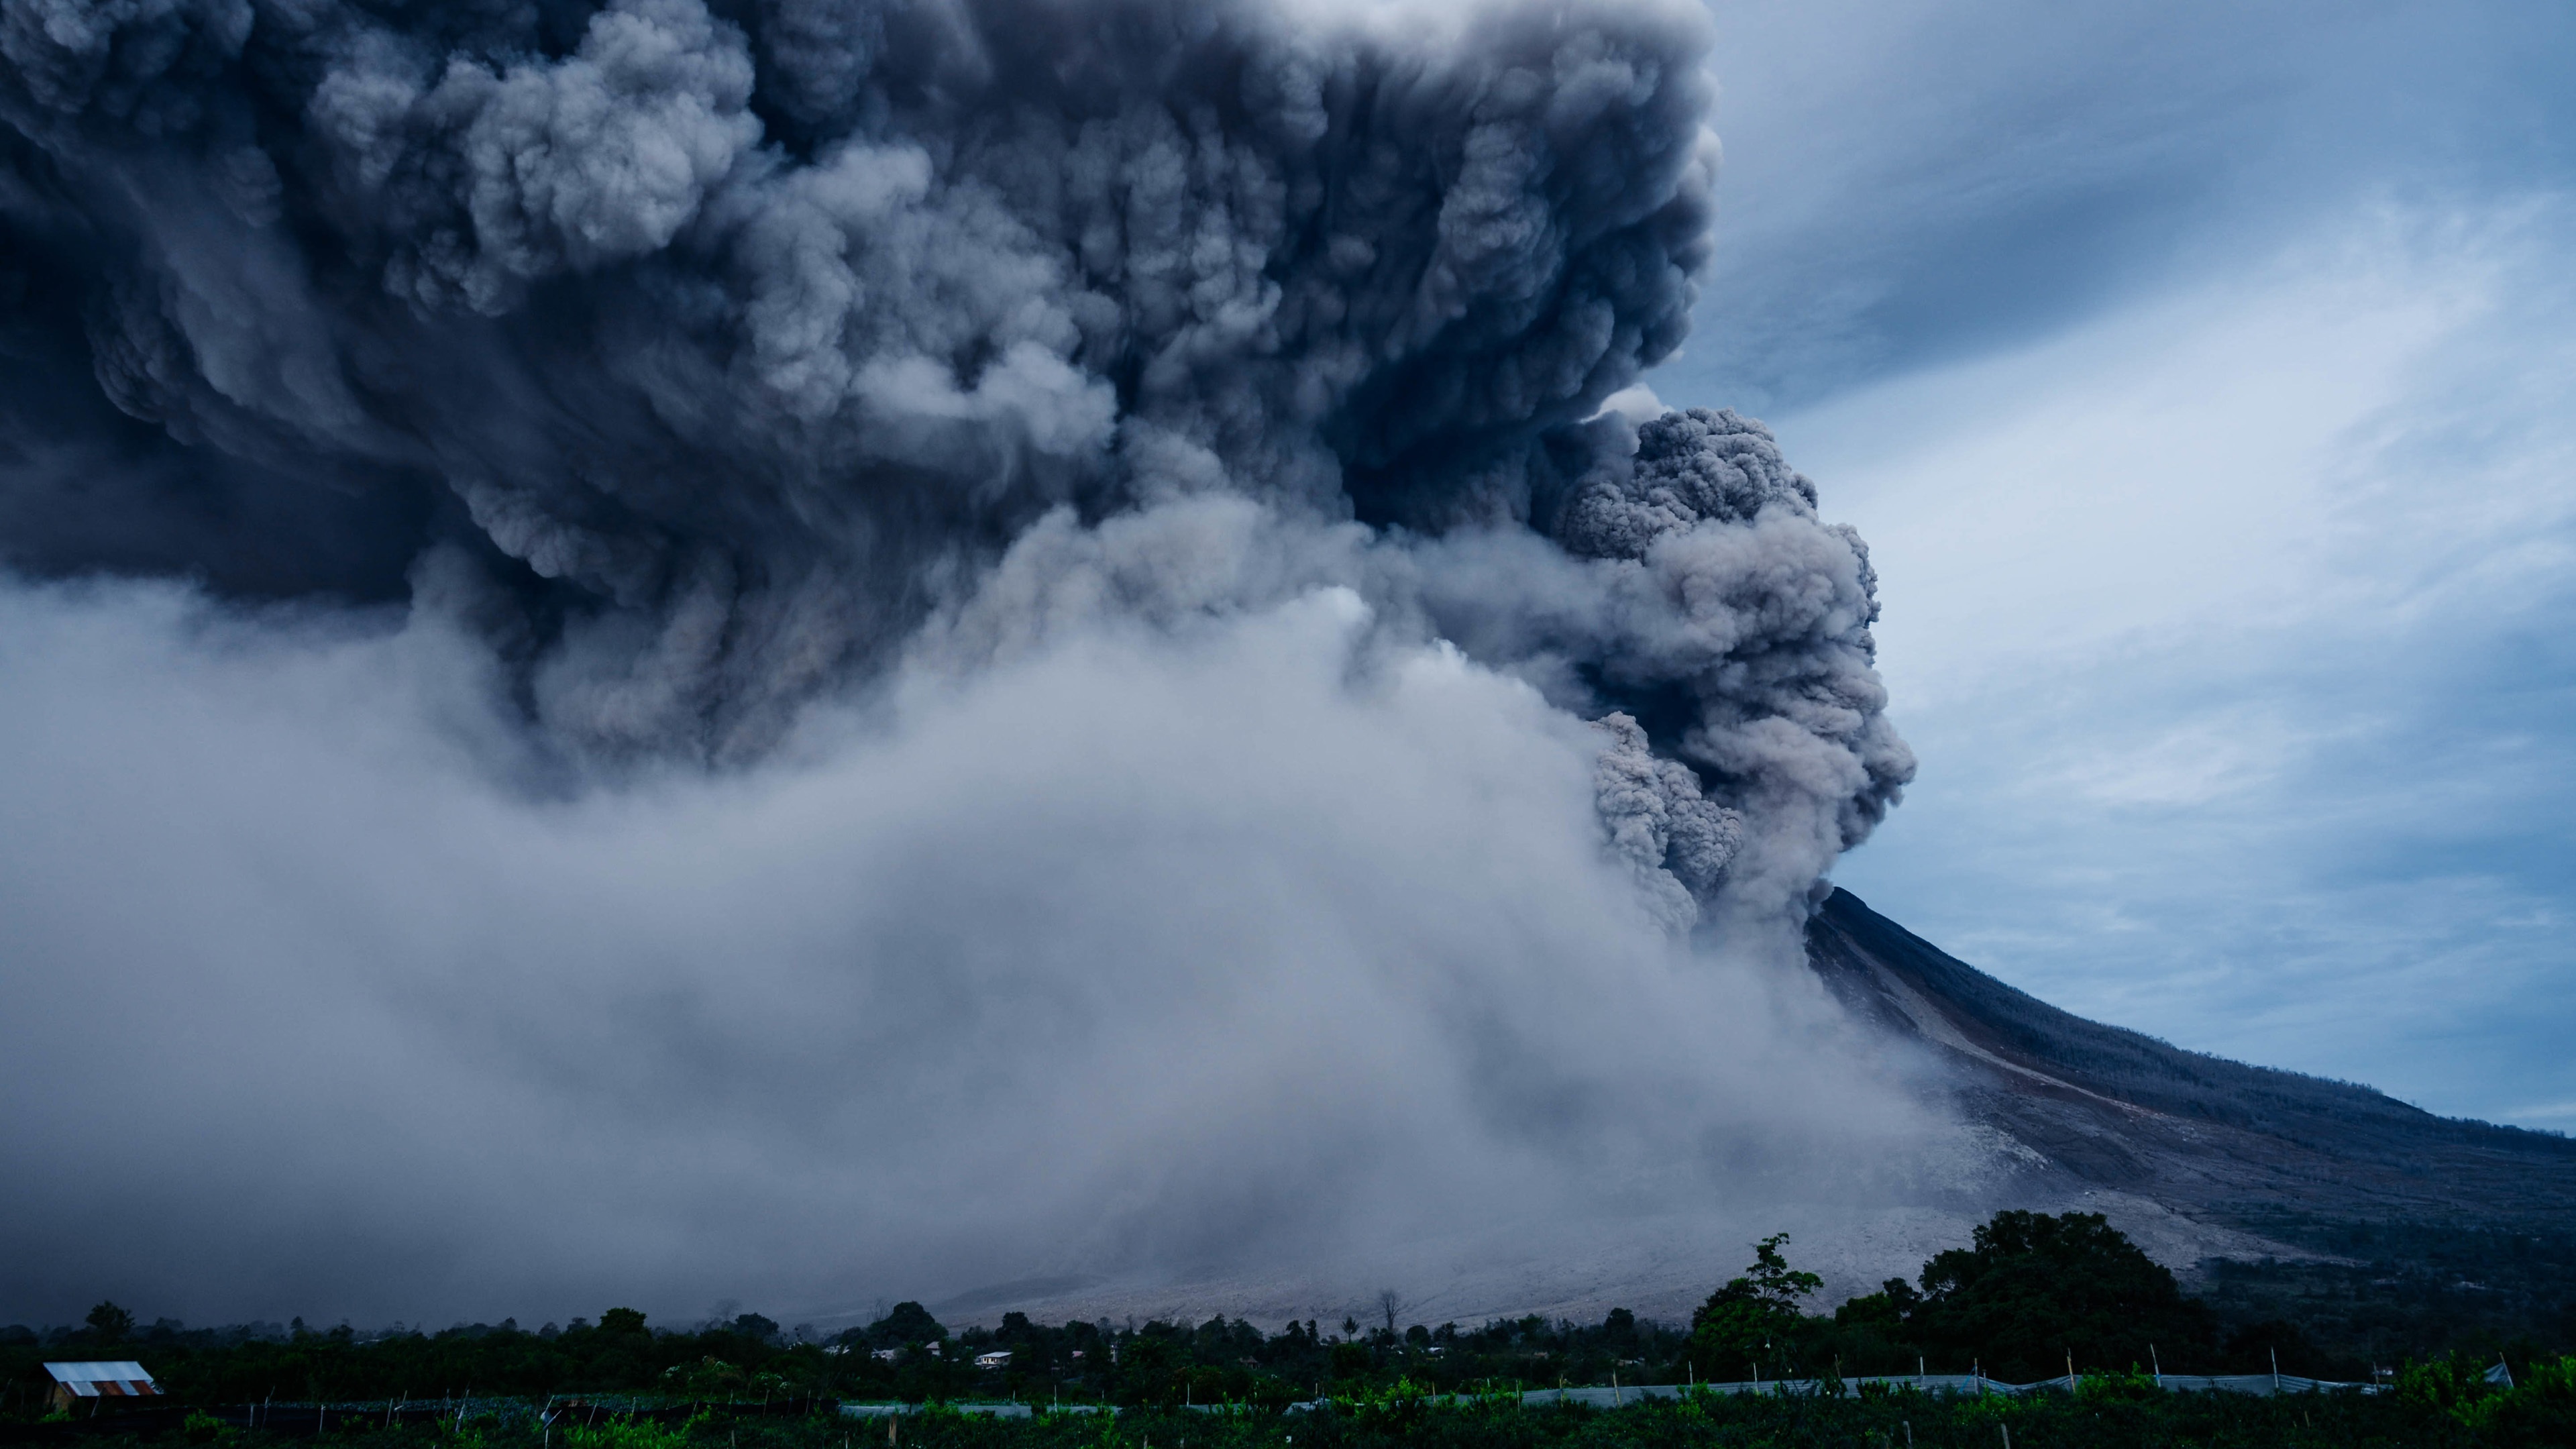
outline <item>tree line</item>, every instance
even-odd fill
[[[1395,1293],[1336,1322],[1294,1321],[1273,1329],[1218,1315],[1201,1322],[1035,1324],[1024,1313],[953,1331],[918,1303],[902,1303],[869,1325],[827,1335],[746,1312],[721,1322],[669,1329],[630,1307],[527,1331],[514,1322],[368,1333],[296,1323],[193,1330],[165,1319],[143,1327],[126,1310],[104,1303],[80,1327],[0,1330],[0,1412],[16,1418],[41,1411],[47,1357],[140,1357],[174,1397],[197,1403],[430,1400],[462,1396],[631,1395],[730,1403],[872,1399],[1271,1405],[1405,1385],[1428,1393],[1511,1387],[1970,1372],[2022,1383],[2077,1371],[2262,1372],[2360,1379],[2375,1366],[2336,1361],[2286,1317],[2229,1324],[2097,1214],[2003,1212],[1975,1230],[1971,1244],[1934,1255],[1917,1274],[1822,1312],[1819,1276],[1795,1266],[1787,1234],[1752,1245],[1753,1262],[1710,1294],[1685,1325],[1655,1324],[1621,1308],[1586,1324],[1534,1315],[1470,1325],[1409,1323]],[[2572,1345],[2528,1341],[2495,1347],[2528,1360]]]

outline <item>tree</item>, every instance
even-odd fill
[[[675,1365],[664,1371],[664,1379],[692,1397],[704,1399],[732,1399],[741,1393],[749,1382],[744,1369],[707,1354],[694,1364]]]
[[[1872,1329],[1892,1338],[1901,1337],[1909,1325],[1911,1316],[1922,1302],[1921,1297],[1904,1278],[1885,1279],[1880,1292],[1853,1298],[1836,1309],[1833,1319],[1838,1326]]]
[[[85,1322],[90,1332],[100,1344],[114,1344],[122,1342],[132,1331],[134,1324],[132,1313],[110,1301],[103,1301],[88,1312]]]
[[[948,1330],[937,1322],[918,1301],[905,1301],[895,1305],[888,1315],[869,1326],[868,1337],[879,1347],[907,1347],[943,1341],[948,1337]]]
[[[1707,1366],[1712,1378],[1726,1373],[1736,1364],[1778,1365],[1803,1316],[1803,1303],[1823,1286],[1819,1274],[1790,1269],[1781,1250],[1790,1236],[1780,1232],[1755,1244],[1756,1260],[1743,1274],[1720,1287],[1693,1315],[1689,1345],[1691,1359]]]
[[[1398,1316],[1409,1304],[1397,1290],[1388,1287],[1377,1294],[1376,1303],[1383,1317],[1386,1332],[1391,1336],[1396,1333]]]
[[[1879,1292],[1855,1297],[1834,1310],[1831,1333],[1821,1335],[1844,1364],[1862,1373],[1910,1373],[1917,1370],[1931,1354],[1917,1338],[1910,1318],[1923,1300],[1910,1283],[1900,1278],[1886,1279]],[[1953,1365],[1944,1360],[1943,1370],[1968,1368],[1966,1360]]]
[[[2206,1361],[2215,1326],[2206,1306],[2184,1296],[2172,1275],[2096,1214],[2070,1213],[2054,1217],[2025,1211],[2004,1211],[1974,1231],[1972,1248],[1948,1250],[1929,1260],[1921,1275],[1923,1298],[1902,1316],[1914,1339],[1947,1359],[1978,1359],[1991,1376],[2025,1381],[2056,1376],[2071,1355],[2080,1371],[2111,1371],[2149,1364],[2152,1350],[2169,1367]]]

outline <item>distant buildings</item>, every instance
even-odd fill
[[[113,1398],[159,1398],[161,1390],[140,1364],[132,1361],[99,1361],[91,1362],[48,1362],[43,1366],[54,1381],[52,1402],[55,1408],[67,1410],[79,1401]]]
[[[1008,1365],[1012,1357],[1012,1352],[1008,1350],[997,1350],[983,1353],[976,1356],[972,1362],[977,1369],[1001,1369]]]

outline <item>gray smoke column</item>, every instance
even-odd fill
[[[1707,254],[1713,171],[1707,17],[1686,0],[1529,0],[1371,5],[1314,0],[677,0],[417,5],[246,0],[25,0],[0,19],[0,555],[28,579],[167,575],[296,630],[402,631],[400,669],[497,712],[467,729],[478,769],[540,799],[590,801],[692,771],[718,779],[827,758],[860,718],[922,719],[927,698],[983,699],[1087,649],[1154,679],[1148,638],[1185,650],[1330,603],[1354,689],[1448,658],[1494,682],[1493,708],[1593,762],[1591,854],[1625,876],[1660,930],[1785,956],[1816,880],[1883,815],[1912,771],[1872,669],[1873,572],[1760,426],[1725,412],[1625,408],[1639,376],[1682,342]]]

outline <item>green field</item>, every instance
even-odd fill
[[[2576,1401],[2563,1370],[2554,1387],[2530,1386],[2448,1407],[2422,1394],[2328,1394],[2264,1399],[2221,1394],[2160,1394],[2115,1381],[2079,1393],[1957,1399],[1898,1392],[1840,1397],[1711,1395],[1611,1409],[1436,1404],[1401,1394],[1343,1403],[1330,1412],[1213,1414],[1139,1408],[1116,1415],[1039,1412],[1027,1419],[1000,1419],[933,1407],[895,1419],[851,1420],[832,1413],[735,1417],[713,1410],[678,1423],[618,1419],[544,1424],[528,1410],[386,1429],[373,1417],[354,1413],[323,1433],[246,1431],[202,1417],[153,1437],[86,1433],[60,1440],[97,1449],[148,1443],[163,1449],[279,1449],[326,1444],[332,1449],[880,1449],[1234,1449],[1374,1449],[1399,1445],[1451,1449],[1693,1449],[1697,1446],[1849,1446],[1853,1449],[2011,1445],[2015,1449],[2147,1449],[2153,1446],[2534,1446],[2576,1444]]]

